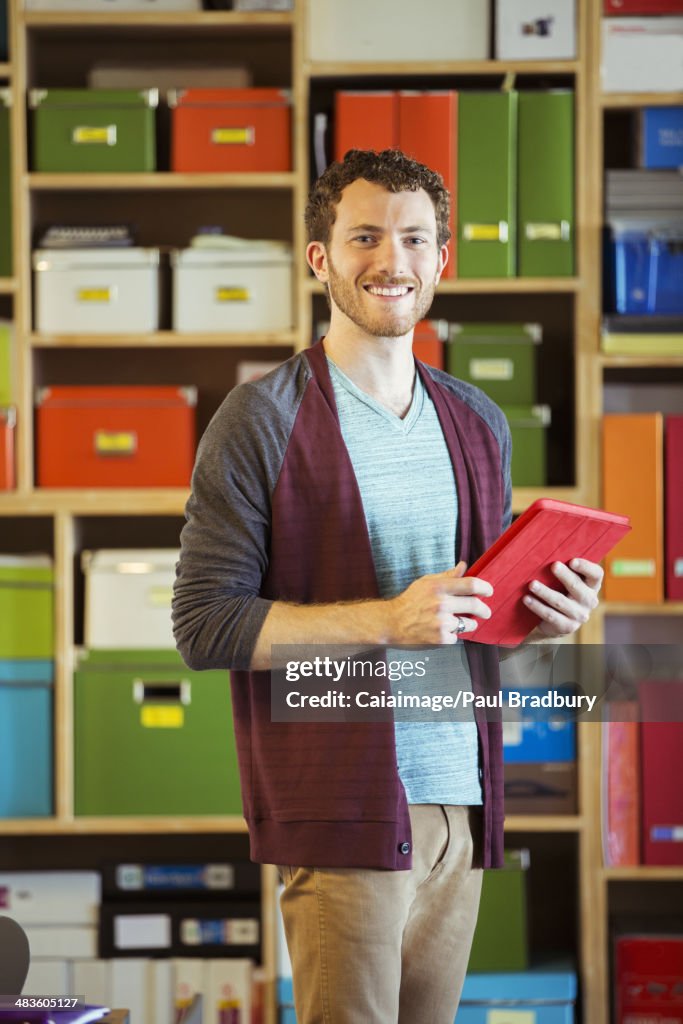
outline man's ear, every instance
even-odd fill
[[[436,277],[436,284],[438,284],[449,257],[448,247],[445,243],[440,249],[439,254],[439,259]]]
[[[308,244],[306,251],[306,258],[308,263],[318,280],[324,282],[328,282],[328,264],[326,248],[322,242],[313,241]]]

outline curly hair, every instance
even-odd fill
[[[340,200],[343,189],[359,178],[380,185],[390,192],[415,191],[422,189],[428,194],[434,206],[437,229],[437,241],[439,248],[450,239],[449,221],[450,205],[450,196],[440,175],[396,149],[379,151],[352,149],[347,152],[342,161],[331,163],[311,187],[305,212],[308,241],[329,242],[331,230],[336,218],[336,207]]]

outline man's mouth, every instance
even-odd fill
[[[362,287],[370,294],[382,297],[395,298],[400,298],[408,295],[414,290],[414,286],[404,285],[387,285],[367,284]]]

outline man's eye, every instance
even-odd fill
[[[361,235],[359,236],[355,236],[354,241],[362,243],[370,243],[374,241],[373,236],[367,235]]]
[[[421,246],[427,243],[427,239],[417,236],[413,236],[408,239],[409,244],[416,246]]]

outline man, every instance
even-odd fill
[[[233,390],[215,416],[200,445],[183,535],[174,606],[175,636],[184,659],[194,668],[230,667],[244,806],[254,860],[279,864],[285,886],[282,907],[293,969],[298,1024],[452,1024],[467,963],[480,892],[482,866],[500,866],[502,855],[502,748],[500,723],[477,721],[437,725],[420,723],[271,723],[269,677],[273,644],[440,645],[440,655],[489,615],[490,584],[466,575],[466,569],[511,521],[510,437],[503,413],[480,391],[412,359],[412,328],[427,313],[447,258],[449,196],[439,176],[394,150],[378,154],[352,150],[313,185],[307,209],[308,263],[328,291],[332,319],[325,340],[258,381]],[[539,615],[538,635],[552,637],[574,632],[595,607],[602,574],[599,566],[583,561],[555,567],[559,590],[533,586],[526,603]],[[496,654],[482,645],[467,644],[472,686],[482,689]]]

